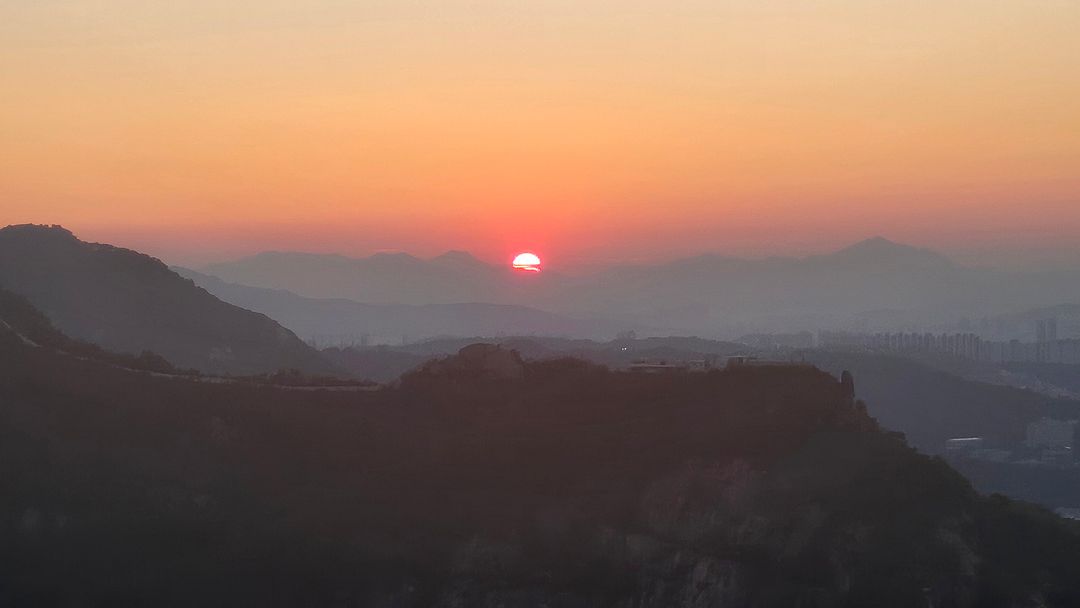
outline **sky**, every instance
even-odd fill
[[[494,261],[528,249],[565,266],[667,258],[706,251],[752,255],[816,252],[876,235],[957,254],[971,260],[1080,259],[1080,0],[698,0],[684,1],[584,0],[306,1],[0,0],[0,223],[62,223],[85,239],[114,242],[190,265],[273,248],[362,254],[402,249],[426,256],[462,248]]]

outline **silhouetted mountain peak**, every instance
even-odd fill
[[[917,248],[896,242],[881,236],[875,236],[863,240],[836,251],[836,255],[891,254],[921,251]]]
[[[73,233],[60,225],[30,224],[22,224],[18,225],[10,225],[0,229],[0,234],[7,236],[23,236],[37,238],[45,238],[60,239],[74,242],[77,240]]]
[[[826,257],[836,260],[848,261],[865,264],[893,264],[899,262],[908,263],[912,262],[930,265],[952,266],[951,261],[946,257],[930,250],[895,242],[880,236],[875,236],[846,247]]]
[[[477,263],[481,261],[467,251],[461,250],[449,250],[442,254],[434,257],[431,261],[447,261],[460,262]]]
[[[24,226],[0,228],[0,284],[29,301],[65,334],[118,353],[158,352],[176,365],[219,373],[259,373],[290,367],[322,374],[333,368],[291,332],[265,316],[223,302],[172,271],[162,261],[138,252],[109,245],[84,242],[60,226]]]
[[[82,241],[70,231],[59,225],[23,224],[0,228],[0,248],[12,257],[13,264],[24,266],[36,263],[45,265],[57,264],[66,269],[77,263],[77,259],[90,254],[98,256],[100,265],[95,270],[109,269],[137,274],[155,275],[171,274],[166,265],[157,258],[132,250],[107,244]],[[0,264],[1,270],[5,264]]]

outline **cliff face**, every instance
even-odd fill
[[[0,530],[0,603],[135,603],[381,606],[925,606],[1074,605],[1080,591],[1068,567],[1080,562],[1077,533],[1043,512],[980,497],[944,463],[914,454],[897,436],[882,433],[851,397],[850,383],[806,366],[660,375],[617,373],[572,359],[524,363],[511,352],[482,345],[408,375],[395,387],[368,393],[300,392],[152,377],[31,348],[0,330]]]

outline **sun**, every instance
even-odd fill
[[[529,252],[524,252],[519,254],[513,259],[512,266],[515,270],[527,272],[541,272],[541,259],[536,255]]]

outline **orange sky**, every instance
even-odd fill
[[[812,251],[876,234],[953,251],[1073,248],[1080,233],[1080,1],[1050,0],[912,2],[892,0],[634,2],[630,0],[261,1],[14,1],[0,5],[0,223],[62,223],[86,238],[119,242],[185,261],[273,248],[363,253],[400,248],[426,254],[459,247],[496,260],[528,247],[574,263],[675,255],[704,250],[733,252]]]

